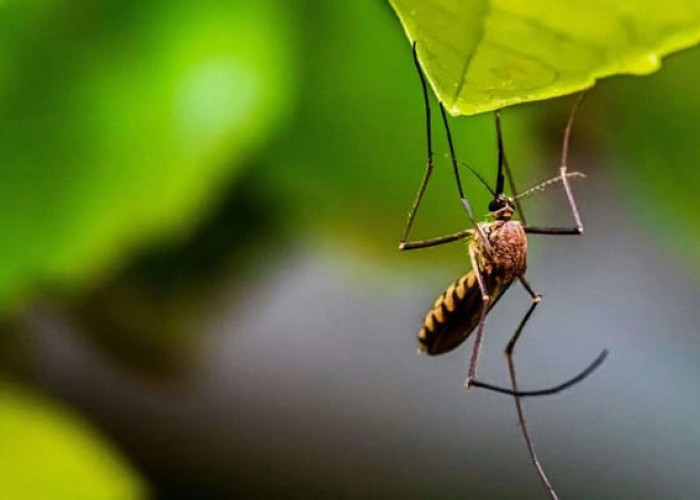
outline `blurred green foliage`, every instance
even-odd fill
[[[282,1],[232,2],[209,0],[201,2],[178,2],[58,1],[34,3],[6,2],[0,6],[0,46],[3,56],[0,72],[0,225],[0,252],[4,264],[0,268],[0,308],[6,310],[34,292],[39,284],[84,285],[96,274],[122,261],[134,248],[187,229],[236,170],[287,113],[294,82],[294,39],[291,33],[289,10]]]
[[[700,136],[697,125],[700,115],[700,100],[696,90],[700,75],[700,50],[696,49],[673,56],[665,65],[664,70],[641,81],[628,78],[620,78],[601,88],[598,94],[600,104],[599,121],[595,126],[604,152],[616,159],[619,169],[613,173],[619,180],[624,196],[632,210],[638,213],[639,229],[650,236],[649,241],[663,248],[672,248],[671,255],[683,257],[678,265],[684,266],[693,276],[700,277],[700,253],[697,249],[700,244],[700,206],[698,202],[698,191],[700,187]]]
[[[599,78],[622,73],[645,74],[658,70],[662,56],[700,42],[700,3],[690,0],[643,0],[592,4],[584,0],[561,2],[534,0],[523,2],[508,0],[435,0],[428,2],[420,0],[390,0],[410,40],[417,42],[419,54],[427,75],[437,94],[452,114],[476,114],[514,104],[556,97],[589,88]]]
[[[126,500],[146,497],[146,490],[139,477],[109,444],[95,433],[87,423],[58,406],[7,383],[1,383],[0,388],[0,469],[2,473],[0,483],[0,498],[18,500],[57,498],[78,500],[83,499]]]
[[[209,0],[198,2],[49,1],[36,3],[4,2],[0,5],[0,218],[0,312],[17,311],[31,298],[56,296],[57,292],[93,289],[97,279],[107,280],[117,275],[127,262],[155,242],[182,242],[237,177],[245,163],[289,115],[297,82],[295,38],[292,11],[283,1],[233,2]],[[2,437],[0,498],[140,498],[144,492],[137,478],[84,423],[43,402],[35,402],[3,385],[0,394],[0,433]],[[165,329],[144,330],[143,317],[153,317],[156,325],[171,324],[153,311],[154,300],[167,304],[168,311],[181,300],[166,302],[156,294],[145,302],[113,292],[107,306],[89,309],[98,320],[98,338],[110,338],[104,321],[116,317],[135,325],[141,350],[131,349],[128,353],[161,351],[164,345],[182,346],[177,337],[152,335]],[[2,324],[0,340],[5,340],[9,325]],[[150,311],[139,315],[138,304]],[[102,303],[96,297],[84,303]]]

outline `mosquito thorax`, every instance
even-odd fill
[[[513,200],[505,197],[503,194],[498,194],[489,204],[488,209],[492,217],[497,220],[510,220],[515,210]]]

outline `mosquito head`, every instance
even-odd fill
[[[515,210],[514,205],[514,201],[503,194],[498,194],[489,204],[488,209],[492,217],[497,220],[510,220]]]

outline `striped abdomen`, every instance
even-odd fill
[[[456,282],[450,285],[444,293],[437,298],[433,306],[426,316],[418,336],[420,350],[431,355],[438,355],[452,350],[466,340],[469,335],[478,325],[483,302],[481,292],[474,272],[470,271]],[[489,306],[489,311],[511,284],[512,280],[500,278],[494,272],[482,272],[482,277],[490,299]]]

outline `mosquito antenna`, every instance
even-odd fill
[[[494,196],[496,195],[495,191],[489,186],[485,180],[476,169],[475,169],[468,164],[464,163],[462,164],[469,169],[477,178],[488,191]]]
[[[515,198],[515,200],[530,196],[534,194],[539,191],[544,191],[548,187],[552,185],[563,181],[561,176],[557,176],[549,179],[519,194]],[[577,172],[566,172],[566,178],[584,178],[586,177],[583,173]]]
[[[456,159],[458,165],[463,166],[471,171],[488,191],[495,197],[496,195],[495,191],[490,187],[483,177],[477,170],[467,163]],[[444,157],[448,157],[447,153]]]
[[[547,389],[523,391],[516,391],[506,388],[486,383],[476,380],[471,381],[472,386],[478,387],[500,393],[520,397],[528,397],[552,395],[567,389],[577,384],[582,381],[594,372],[605,360],[609,353],[607,349],[604,349],[588,367],[574,377],[560,384]]]

